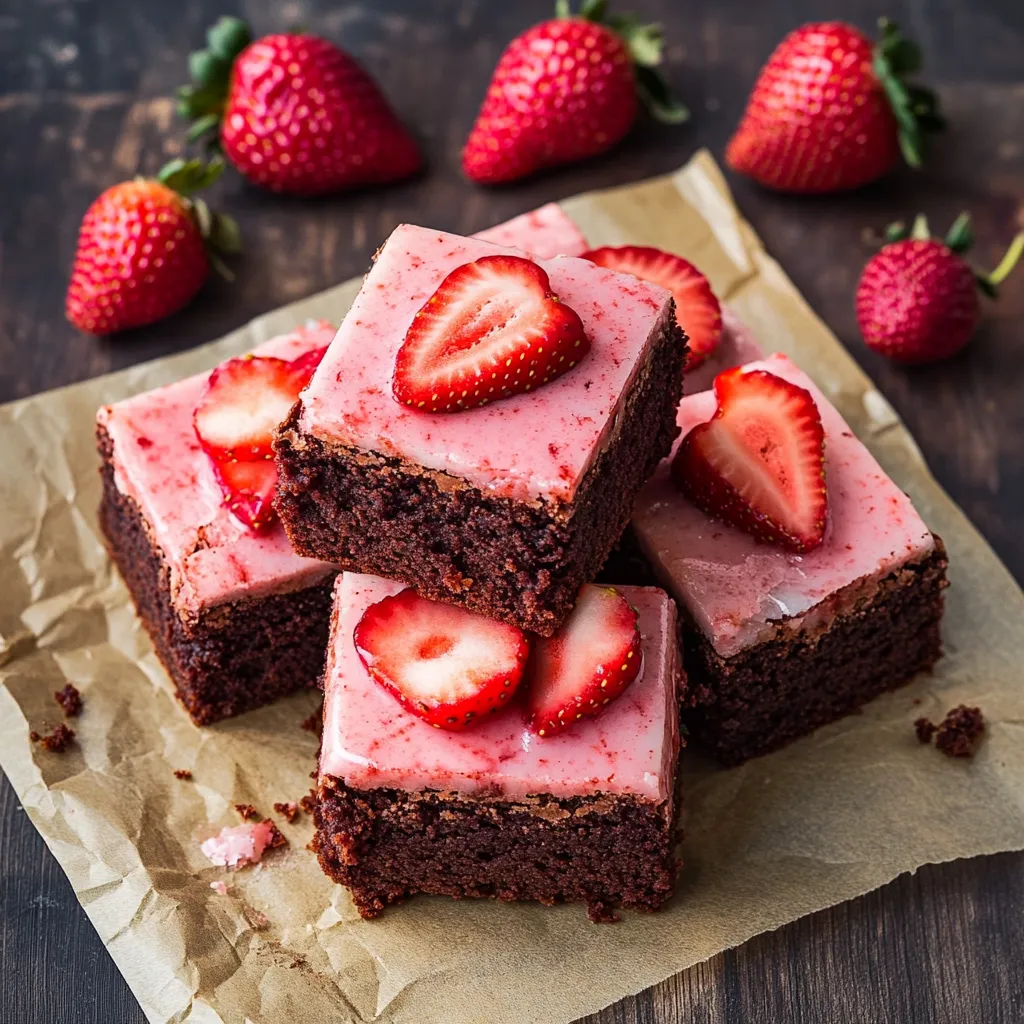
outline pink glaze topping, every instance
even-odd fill
[[[638,678],[597,717],[581,721],[559,736],[541,740],[527,729],[520,698],[507,709],[460,733],[436,729],[406,710],[367,674],[351,640],[356,626],[368,606],[403,589],[404,584],[368,575],[344,573],[336,584],[334,616],[326,670],[324,726],[320,775],[338,777],[354,788],[394,787],[412,791],[426,789],[519,798],[535,795],[633,794],[660,803],[671,796],[678,743],[676,696],[679,672],[675,606],[663,591],[655,588],[625,587],[618,588],[638,612],[644,665]]]
[[[300,428],[320,438],[404,458],[416,464],[454,475],[500,496],[570,501],[576,486],[613,429],[620,404],[646,358],[670,298],[667,290],[576,258],[562,257],[539,261],[549,275],[553,292],[579,314],[593,346],[578,366],[534,391],[456,414],[430,414],[406,408],[393,399],[391,383],[396,355],[416,312],[454,268],[487,255],[517,252],[485,242],[404,224],[389,237],[304,395]]]
[[[580,256],[589,249],[588,243],[573,221],[565,214],[557,203],[552,202],[483,231],[477,233],[474,237],[502,246],[520,249],[536,259],[548,259],[559,255]]]
[[[248,823],[223,828],[218,834],[204,841],[201,845],[202,852],[212,863],[219,866],[238,867],[258,863],[274,833],[273,823],[268,820],[255,823]]]
[[[892,570],[933,550],[935,540],[905,494],[896,486],[809,377],[781,354],[748,364],[748,369],[764,369],[809,390],[818,406],[826,437],[825,467],[829,518],[824,544],[807,554],[797,555],[758,541],[745,533],[706,515],[686,500],[670,481],[669,460],[664,461],[638,497],[632,523],[642,546],[658,572],[724,658],[763,638],[781,618],[796,617],[793,628],[827,621],[836,592],[859,580],[881,579]],[[682,436],[714,414],[716,403],[713,392],[705,391],[682,399],[678,416]]]
[[[332,571],[329,565],[295,555],[280,524],[260,533],[250,530],[226,509],[208,457],[201,450],[193,429],[192,414],[206,387],[209,373],[203,373],[100,409],[97,418],[112,437],[116,486],[139,505],[155,540],[170,566],[172,594],[179,610],[195,615],[201,609],[247,596],[257,596],[309,586]],[[255,354],[290,359],[330,342],[335,329],[326,323],[314,323],[291,334],[270,340],[256,349]]]
[[[722,334],[718,344],[711,354],[696,369],[686,372],[684,379],[684,393],[688,395],[711,389],[715,376],[726,369],[763,358],[764,352],[751,331],[729,308],[722,305]]]

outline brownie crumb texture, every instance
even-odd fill
[[[302,729],[319,737],[322,735],[323,723],[323,704],[321,703],[320,707],[306,718],[301,725]]]
[[[309,815],[313,815],[316,804],[316,797],[315,790],[312,790],[302,797],[299,802],[301,809]]]
[[[266,849],[274,849],[288,845],[288,840],[280,831],[274,822],[268,819],[268,823],[270,828],[270,834],[266,845]]]
[[[43,735],[34,730],[29,734],[32,742],[41,744],[46,750],[55,753],[63,753],[75,738],[75,731],[62,723],[54,728],[49,734]]]
[[[244,821],[260,820],[260,815],[254,806],[250,804],[243,804],[239,803],[234,805],[236,811]]]
[[[69,683],[64,687],[54,693],[54,699],[61,707],[65,716],[71,718],[76,717],[81,713],[82,707],[82,698],[80,692],[74,685]]]
[[[949,757],[965,758],[973,756],[985,729],[985,721],[981,708],[959,705],[949,711],[941,723],[937,725],[923,717],[916,720],[914,724],[920,742],[929,743],[934,735],[936,748]]]
[[[270,920],[267,915],[262,912],[250,907],[245,907],[243,913],[250,926],[256,931],[266,930],[270,925]]]
[[[185,769],[176,769],[173,774],[176,779],[184,781],[190,781],[193,777],[191,770]]]
[[[286,821],[290,824],[294,823],[301,814],[301,810],[298,804],[294,802],[278,802],[273,804],[273,809],[284,817]]]

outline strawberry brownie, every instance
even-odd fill
[[[580,256],[590,247],[579,229],[557,203],[549,203],[493,227],[477,233],[474,237],[499,245],[520,249],[536,259],[546,259],[561,255],[568,256]]]
[[[639,497],[633,520],[634,533],[656,574],[681,605],[691,708],[682,714],[690,733],[723,763],[736,764],[779,747],[849,713],[933,665],[941,653],[940,631],[947,562],[942,542],[928,530],[905,493],[895,485],[813,382],[783,355],[776,355],[718,374],[713,390],[684,397],[677,416],[683,437],[672,460],[665,460]]]
[[[281,480],[275,504],[294,547],[305,556],[338,563],[345,569],[407,580],[422,596],[449,602],[550,636],[569,613],[581,584],[591,580],[629,519],[635,495],[674,441],[686,346],[668,290],[574,257],[527,260],[522,251],[404,224],[386,241],[323,361],[277,434],[274,447]]]
[[[269,506],[276,481],[268,431],[287,411],[335,332],[329,323],[315,323],[267,342],[249,356],[228,361],[216,369],[99,409],[96,436],[102,461],[103,496],[99,513],[102,532],[158,655],[175,685],[178,697],[196,724],[204,725],[262,705],[282,695],[318,682],[327,640],[331,588],[337,568],[296,554]]]
[[[324,727],[317,788],[315,848],[325,873],[348,888],[361,915],[369,918],[412,894],[586,903],[592,920],[613,919],[615,906],[654,909],[671,895],[676,872],[679,661],[675,604],[659,588],[585,586],[569,619],[552,638],[528,638],[518,627],[421,597],[401,583],[346,571],[337,582],[325,678]]]

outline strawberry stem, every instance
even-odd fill
[[[945,126],[945,121],[940,112],[937,96],[932,90],[906,82],[906,76],[915,74],[921,68],[921,55],[917,44],[901,36],[895,23],[882,17],[879,21],[881,37],[874,50],[873,69],[885,92],[897,122],[901,152],[910,167],[919,168],[923,162],[928,135],[942,130]]]
[[[1024,253],[1024,232],[1021,232],[1014,238],[1002,259],[995,269],[988,274],[987,278],[991,285],[995,287],[1001,284],[1013,270]]]
[[[676,124],[685,122],[690,116],[688,109],[674,97],[663,75],[655,69],[662,63],[663,35],[659,24],[644,24],[633,14],[607,15],[607,0],[582,0],[578,16],[573,14],[569,0],[555,0],[555,14],[558,19],[578,18],[607,26],[623,40],[632,61],[638,95],[649,113],[661,123]]]
[[[910,238],[919,241],[926,241],[930,239],[930,231],[927,219],[924,214],[917,214],[915,218],[910,233]]]

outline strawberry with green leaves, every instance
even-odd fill
[[[197,193],[213,183],[223,170],[223,163],[179,160],[167,164],[155,179],[140,178],[112,186],[100,195],[87,210],[81,225],[66,301],[66,317],[77,329],[91,335],[105,335],[150,324],[180,310],[192,300],[206,279],[211,265],[230,277],[217,253],[232,254],[241,249],[237,224],[227,215],[213,213]]]
[[[190,142],[202,139],[221,148],[229,161],[249,180],[273,191],[307,195],[323,194],[357,186],[397,181],[418,171],[423,163],[417,145],[397,118],[372,78],[347,54],[325,39],[303,33],[282,33],[253,40],[248,26],[237,18],[223,17],[208,31],[206,48],[190,55],[189,65],[194,84],[179,89],[179,113],[193,122],[189,134]]]
[[[558,0],[555,18],[536,25],[514,39],[501,56],[461,157],[465,176],[483,185],[515,181],[545,168],[593,157],[615,146],[633,126],[641,101],[660,121],[677,124],[688,117],[687,111],[672,98],[664,81],[656,69],[661,61],[662,39],[658,25],[642,25],[632,15],[607,15],[607,0],[584,0],[577,15],[572,14],[568,0]]]
[[[856,314],[865,342],[871,349],[899,363],[918,364],[948,358],[965,347],[976,331],[981,313],[980,292],[994,299],[998,289],[1024,254],[1024,233],[1017,234],[999,265],[988,274],[972,267],[963,256],[974,242],[969,217],[965,212],[958,217],[943,240],[931,238],[926,219],[920,215],[909,232],[902,223],[889,227],[885,246],[866,264],[856,292]]]
[[[944,127],[934,92],[906,80],[921,68],[919,47],[899,34],[897,27],[886,19],[880,19],[881,39],[877,44],[854,26],[841,22],[811,23],[793,31],[776,48],[756,81],[741,122],[725,152],[728,165],[767,187],[795,193],[823,193],[859,187],[888,173],[903,158],[913,168],[923,164],[927,135]]]

